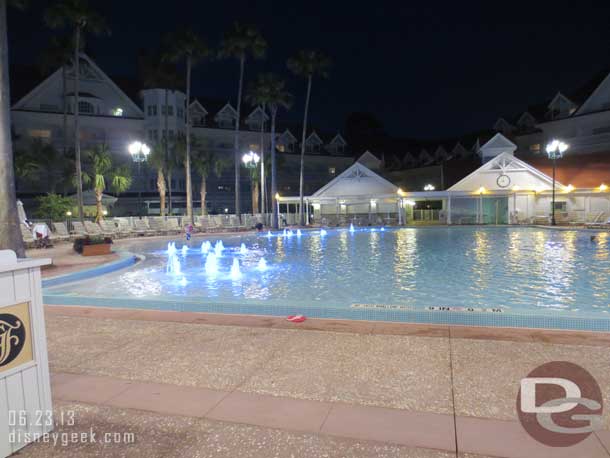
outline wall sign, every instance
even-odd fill
[[[29,362],[33,360],[31,327],[30,322],[29,303],[22,303],[14,305],[0,308],[0,373]]]

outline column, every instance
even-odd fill
[[[447,212],[446,223],[447,225],[451,225],[452,224],[451,213],[451,197],[449,193],[447,195]]]
[[[305,204],[306,222],[306,226],[309,226],[310,222],[309,224],[310,219],[309,214],[309,206],[310,208],[309,201],[307,200],[305,200]]]

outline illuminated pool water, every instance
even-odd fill
[[[175,254],[167,254],[167,240],[139,241],[124,246],[126,250],[144,255],[146,259],[131,268],[110,273],[88,280],[45,288],[46,303],[66,303],[66,297],[76,304],[94,304],[191,310],[276,314],[298,312],[337,317],[400,320],[396,314],[411,312],[472,312],[479,314],[517,313],[531,315],[574,317],[610,317],[610,237],[608,233],[597,233],[597,241],[591,241],[592,231],[560,231],[522,227],[429,227],[424,228],[329,230],[325,236],[318,231],[303,231],[302,236],[292,233],[257,234],[221,238],[225,249],[218,251],[214,245],[220,238],[205,238],[212,243],[201,250],[202,239],[192,239],[183,250],[184,241],[177,239]],[[211,268],[209,256],[215,256],[215,268]]]

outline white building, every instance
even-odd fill
[[[97,144],[106,144],[117,162],[131,162],[127,145],[137,140],[152,146],[160,142],[166,133],[170,141],[185,130],[186,97],[183,92],[161,88],[142,89],[139,93],[139,99],[137,104],[87,56],[82,54],[80,64],[80,100],[81,148],[85,150]],[[37,138],[50,143],[60,151],[73,146],[74,74],[72,69],[67,70],[67,131],[64,139],[64,107],[62,71],[60,68],[14,103],[11,110],[13,129],[17,139],[17,148],[27,148],[29,140]],[[192,123],[192,132],[205,146],[231,163],[234,157],[234,128],[238,121],[236,109],[229,101],[207,100],[201,98],[192,100],[189,106]],[[351,164],[352,158],[346,156],[348,144],[339,133],[325,134],[312,130],[306,138],[306,153],[316,159],[306,161],[307,184],[315,189]],[[300,128],[296,125],[289,128],[280,121],[278,125],[278,153],[283,156],[278,174],[280,190],[284,195],[299,191],[294,182],[294,168],[298,166]],[[268,155],[270,145],[270,133],[261,134],[261,123],[269,120],[259,107],[246,107],[240,123],[240,147],[244,153],[253,150],[259,152],[263,144]],[[213,176],[209,179],[208,200],[213,210],[233,210],[234,198],[233,192],[234,186],[233,166],[229,165],[220,179]],[[146,201],[156,201],[158,211],[158,196],[156,190],[156,171],[144,166],[139,176],[134,167],[134,185],[118,200],[134,204],[137,193],[143,193]],[[175,197],[174,212],[181,212],[184,200],[185,180],[182,170],[178,167],[170,184]],[[26,197],[46,192],[44,182],[20,184],[17,191]],[[248,209],[250,202],[250,180],[248,172],[243,172],[241,190],[244,209]],[[197,187],[197,177],[192,180]]]

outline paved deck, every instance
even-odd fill
[[[606,397],[610,391],[610,336],[606,334],[528,330],[508,330],[325,320],[310,320],[297,325],[278,318],[77,307],[50,306],[46,308],[53,393],[58,410],[76,410],[76,425],[59,427],[59,431],[134,431],[137,437],[137,444],[83,445],[60,448],[38,443],[24,449],[21,456],[272,457],[523,457],[610,457],[610,431],[597,432],[575,448],[557,449],[542,446],[526,435],[516,420],[515,401],[520,379],[537,365],[553,360],[573,361],[592,372]],[[610,414],[605,410],[604,425],[609,426]]]

